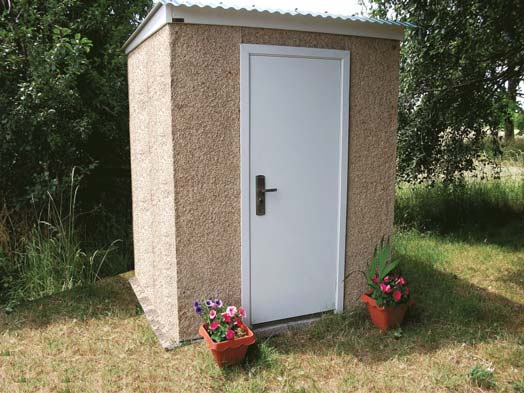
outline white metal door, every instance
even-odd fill
[[[242,299],[250,314],[250,323],[254,324],[279,320],[326,311],[342,309],[345,248],[347,159],[348,138],[349,52],[345,51],[254,45],[241,45],[241,52],[242,238]],[[257,215],[256,208],[257,196],[255,179],[256,175],[265,175],[265,188],[276,188],[277,192],[265,193],[265,215]]]

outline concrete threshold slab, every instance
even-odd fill
[[[317,316],[309,318],[299,320],[287,321],[280,322],[273,324],[268,324],[260,327],[255,326],[253,330],[257,337],[263,338],[267,338],[281,334],[290,331],[300,330],[308,327],[319,320],[322,316]]]

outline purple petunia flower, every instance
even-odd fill
[[[215,305],[220,308],[220,306],[221,308],[223,304],[221,300],[220,299],[216,299],[215,301]]]
[[[207,301],[206,299],[206,303],[207,307],[212,307],[216,304],[214,303],[213,303],[212,299],[208,299]]]
[[[193,305],[194,310],[197,314],[201,314],[202,313],[202,309],[199,302],[197,301],[195,301]]]

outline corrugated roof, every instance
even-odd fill
[[[344,15],[331,13],[327,11],[323,12],[315,12],[299,9],[300,8],[291,9],[271,8],[254,4],[250,6],[227,4],[221,1],[219,2],[206,1],[176,0],[158,0],[163,4],[171,4],[175,6],[219,8],[227,10],[266,12],[269,13],[286,15],[297,15],[317,17],[346,20],[357,22],[374,23],[386,25],[391,25],[407,27],[414,27],[416,26],[408,22],[395,21],[354,15]]]
[[[123,49],[128,53],[161,28],[175,19],[180,19],[185,23],[239,26],[302,31],[370,37],[403,41],[404,36],[403,29],[407,27],[414,27],[412,23],[373,18],[356,15],[345,15],[326,12],[314,12],[296,8],[292,9],[272,8],[254,4],[250,6],[238,5],[228,1],[158,0],[143,21],[124,44]]]

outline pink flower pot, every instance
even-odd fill
[[[246,336],[221,342],[214,342],[208,334],[206,325],[202,324],[199,329],[199,333],[206,342],[211,351],[218,366],[222,368],[223,366],[237,364],[243,361],[247,352],[248,346],[253,344],[256,340],[253,332],[245,325],[243,327],[247,333]]]

